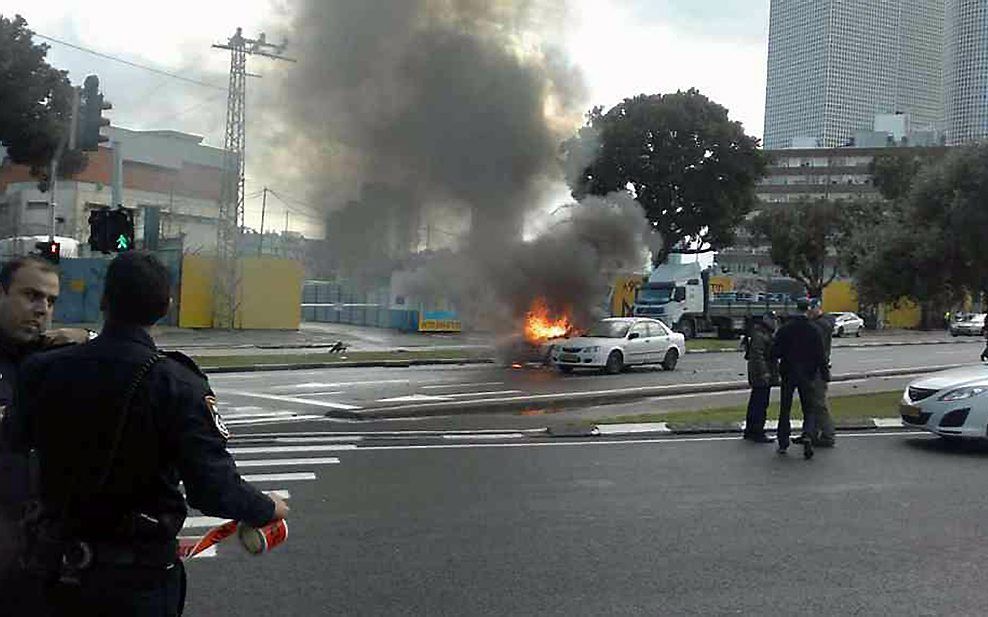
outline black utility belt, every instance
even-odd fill
[[[167,569],[176,563],[176,547],[174,542],[149,544],[127,544],[99,541],[71,540],[63,544],[61,555],[62,565],[71,569],[80,571],[96,567],[107,568],[130,568]]]

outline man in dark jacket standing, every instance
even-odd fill
[[[779,426],[777,436],[780,454],[787,451],[791,434],[790,417],[794,392],[798,391],[804,418],[803,429],[804,458],[810,459],[814,454],[812,437],[817,433],[820,413],[819,404],[819,384],[827,369],[827,362],[823,341],[818,328],[812,324],[809,318],[810,302],[801,298],[796,307],[805,314],[794,316],[778,330],[773,346],[773,356],[780,361],[781,385]]]
[[[164,354],[157,349],[147,329],[166,314],[170,301],[169,271],[151,254],[123,253],[107,269],[102,305],[106,324],[100,336],[89,343],[36,356],[25,362],[19,375],[15,406],[8,419],[12,447],[24,452],[35,447],[39,457],[41,510],[29,558],[32,571],[42,578],[46,608],[56,617],[71,615],[181,615],[184,601],[184,570],[177,558],[177,534],[183,527],[188,504],[209,515],[243,521],[255,527],[286,516],[288,508],[278,497],[269,497],[240,478],[225,444],[229,433],[218,414],[208,380],[191,360],[175,352]],[[184,482],[185,498],[178,486]]]
[[[823,312],[821,303],[819,299],[810,299],[809,314],[811,321],[819,330],[824,348],[826,367],[812,390],[814,395],[818,397],[816,401],[816,406],[820,411],[818,432],[814,437],[814,446],[829,448],[834,447],[836,434],[835,425],[827,401],[828,386],[830,379],[832,341],[835,323],[831,317]]]
[[[778,384],[778,364],[772,355],[772,338],[774,330],[774,316],[770,314],[763,317],[753,317],[747,340],[746,353],[748,382],[751,388],[748,404],[744,434],[744,439],[758,443],[770,443],[775,441],[765,434],[766,411],[769,404],[771,387]]]

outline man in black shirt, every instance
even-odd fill
[[[818,385],[828,369],[825,349],[819,329],[812,323],[806,313],[810,310],[810,301],[801,298],[796,307],[805,313],[791,318],[777,333],[773,345],[773,356],[780,361],[781,387],[779,428],[777,434],[779,453],[787,452],[791,434],[790,417],[794,391],[798,391],[804,418],[802,434],[803,434],[804,457],[808,459],[813,457],[813,438],[817,433],[820,414],[819,401],[822,395]]]
[[[106,324],[100,336],[88,343],[32,357],[23,365],[18,382],[17,403],[10,419],[13,445],[23,451],[35,447],[40,462],[41,512],[29,565],[43,580],[47,609],[55,615],[107,614],[180,616],[184,600],[184,569],[176,557],[177,536],[185,520],[187,507],[178,484],[184,482],[188,503],[208,515],[241,520],[256,527],[286,516],[288,509],[280,499],[267,496],[242,480],[226,447],[227,431],[215,409],[213,394],[205,377],[191,360],[180,354],[161,354],[147,330],[167,312],[171,300],[168,270],[152,255],[126,252],[115,259],[107,270],[102,306]]]

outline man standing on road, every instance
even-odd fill
[[[51,262],[34,256],[25,256],[6,262],[0,270],[0,422],[12,404],[19,365],[31,353],[66,344],[83,342],[89,337],[85,329],[48,330],[60,288],[57,269]],[[14,614],[29,613],[27,607],[32,601],[18,561],[24,538],[21,532],[21,522],[33,496],[29,458],[26,454],[13,452],[4,433],[0,430],[0,588],[5,606]]]
[[[779,428],[777,434],[779,453],[785,453],[788,448],[791,430],[790,419],[794,391],[798,391],[804,418],[802,433],[805,459],[813,458],[813,437],[816,433],[820,412],[818,405],[821,396],[818,392],[827,364],[823,342],[819,329],[810,322],[809,315],[809,301],[801,298],[797,303],[797,308],[805,313],[793,317],[778,330],[773,345],[773,357],[780,361],[781,387]]]
[[[836,428],[827,401],[828,386],[830,379],[832,339],[835,326],[834,320],[823,312],[820,300],[813,297],[809,302],[808,316],[812,324],[818,328],[823,343],[826,363],[820,377],[812,389],[813,394],[818,397],[816,407],[820,412],[818,428],[818,433],[813,436],[815,446],[827,448],[835,447]],[[793,439],[793,443],[801,443],[801,437]]]
[[[778,384],[778,363],[772,356],[772,338],[775,327],[774,314],[753,317],[746,343],[745,358],[747,362],[748,381],[751,389],[747,410],[744,439],[758,443],[772,443],[774,440],[765,434],[766,411],[769,404],[771,387]]]
[[[100,336],[89,343],[36,356],[25,362],[18,380],[17,403],[9,419],[13,445],[23,451],[35,448],[39,457],[41,504],[27,564],[43,585],[45,608],[53,615],[180,615],[184,604],[185,573],[177,557],[177,534],[182,528],[188,508],[178,485],[183,481],[189,505],[209,515],[240,520],[257,527],[286,516],[288,508],[279,498],[269,497],[242,480],[225,445],[228,434],[215,409],[215,403],[206,378],[191,360],[177,353],[161,354],[147,330],[167,312],[171,300],[168,270],[153,255],[124,252],[107,269],[102,305],[106,324]]]

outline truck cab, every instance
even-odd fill
[[[647,281],[638,291],[633,313],[636,316],[659,319],[671,328],[678,328],[686,314],[703,314],[705,305],[706,281],[705,273],[699,264],[662,264],[654,270]]]

